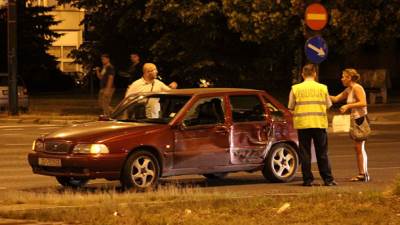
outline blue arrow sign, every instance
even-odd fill
[[[312,62],[316,64],[320,63],[326,59],[328,55],[328,47],[325,41],[322,37],[318,35],[311,38],[306,41],[305,46],[305,53],[308,59]]]

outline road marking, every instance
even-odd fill
[[[372,121],[371,124],[374,125],[399,125],[400,123],[400,121]]]
[[[43,130],[56,129],[60,127],[40,127],[39,130]]]
[[[21,131],[25,129],[20,128],[6,128],[8,129],[3,129],[3,131]]]
[[[400,169],[400,167],[373,167],[371,168],[367,168],[370,170],[377,170],[392,169]]]
[[[396,169],[400,169],[400,167],[370,167],[367,169],[372,170],[385,170]],[[319,170],[312,170],[313,173],[319,173]],[[300,174],[303,172],[299,171],[296,173]]]
[[[29,128],[44,127],[62,127],[62,125],[54,125],[44,124],[42,125],[12,125],[4,126],[0,126],[0,129],[15,128]]]
[[[30,146],[33,144],[25,143],[23,144],[4,144],[2,145],[9,146]]]
[[[354,153],[353,155],[334,155],[328,156],[331,158],[343,158],[350,157],[354,157]]]
[[[396,141],[380,140],[371,140],[366,142],[367,148],[368,151],[368,145],[395,145],[400,143],[400,141]],[[339,144],[334,143],[329,145],[330,148],[353,148],[354,143],[350,142],[349,143]]]

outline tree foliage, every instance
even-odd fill
[[[314,1],[308,0],[144,0],[60,0],[59,3],[71,3],[77,7],[86,9],[86,16],[83,22],[87,28],[87,43],[83,44],[76,54],[77,59],[83,62],[92,62],[103,51],[110,52],[117,65],[122,69],[127,63],[128,53],[134,49],[140,51],[150,60],[158,64],[165,77],[192,85],[200,78],[208,78],[216,81],[219,85],[246,86],[251,82],[253,87],[263,88],[273,79],[288,80],[292,75],[293,69],[304,63],[303,50],[305,39],[318,33],[311,31],[305,26],[304,17],[306,6]],[[327,8],[329,15],[329,23],[321,33],[328,42],[332,57],[343,57],[367,46],[376,46],[399,37],[400,16],[399,12],[400,2],[396,0],[343,0],[331,1],[325,0],[320,2]]]
[[[57,68],[57,63],[55,58],[46,52],[54,40],[61,36],[50,29],[50,26],[58,24],[51,15],[47,13],[53,9],[50,7],[27,6],[21,2],[18,5],[17,49],[18,65],[18,74],[22,76],[28,85],[29,88],[47,88],[44,86],[48,86],[48,82],[55,81],[59,78],[60,72]],[[0,64],[0,71],[7,72],[7,15],[6,8],[0,9],[0,37],[2,46],[0,50],[1,59]]]

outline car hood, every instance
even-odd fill
[[[62,128],[43,137],[47,140],[54,139],[85,142],[102,141],[110,138],[119,136],[127,134],[131,135],[135,133],[139,135],[143,135],[150,131],[158,129],[167,127],[169,125],[163,124],[139,123],[128,122],[108,121],[99,121],[95,122],[91,122],[82,124],[78,124],[63,128]]]

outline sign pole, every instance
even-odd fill
[[[7,32],[8,38],[7,37],[8,43],[7,41],[8,47],[8,73],[9,85],[8,89],[9,103],[9,114],[14,115],[18,115],[18,110],[17,75],[17,0],[8,0],[7,18],[8,20],[7,24],[8,24]]]

